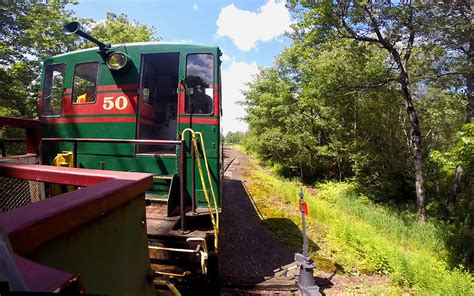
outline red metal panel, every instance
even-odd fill
[[[26,143],[27,153],[39,154],[39,145],[41,136],[41,132],[40,130],[41,126],[41,122],[37,120],[20,118],[6,117],[0,117],[0,127],[5,127],[3,126],[18,128],[24,128],[26,131]]]
[[[216,92],[214,94],[214,116],[219,116],[219,105],[220,101],[219,98],[219,94],[220,93]]]
[[[22,118],[6,117],[0,117],[0,127],[6,126],[10,127],[21,128],[40,128],[41,126],[41,122],[37,120],[31,119]]]
[[[43,119],[45,123],[52,124],[74,123],[98,123],[127,122],[132,123],[136,121],[136,117],[82,117],[80,118],[55,118]]]
[[[33,165],[0,163],[0,176],[22,178],[33,180],[82,186],[89,186],[16,209],[9,212],[0,214],[0,224],[9,238],[14,252],[19,255],[24,255],[51,240],[80,227],[113,210],[125,203],[141,195],[152,186],[152,178],[151,174],[107,171]],[[27,285],[31,290],[39,292],[52,292],[78,280],[78,275],[60,271],[31,261],[15,255],[15,261]]]
[[[136,114],[138,108],[137,107],[138,93],[135,91],[130,91],[122,92],[118,92],[102,93],[97,94],[95,103],[72,104],[71,97],[64,97],[62,115],[65,116],[83,115],[116,114]],[[126,107],[122,109],[118,108],[115,103],[119,97],[123,97],[127,100]],[[110,103],[104,103],[104,100],[106,97],[115,104],[111,107]],[[111,108],[108,110],[105,108]]]
[[[179,106],[178,115],[186,115],[185,110],[185,88],[183,84],[179,84],[178,89],[179,87],[178,98],[178,104]]]
[[[199,124],[206,124],[217,125],[218,123],[218,119],[216,118],[208,118],[192,117],[192,119],[189,117],[183,117],[178,119],[178,122],[182,124],[183,123],[190,123],[192,120],[192,123]]]
[[[148,190],[152,185],[152,176],[149,174],[94,170],[33,165],[0,163],[0,175],[19,178],[80,186],[89,186],[16,209],[0,215],[0,222],[9,238],[15,253],[23,255],[50,240],[77,228],[116,208]]]
[[[98,86],[97,89],[98,91],[109,90],[135,90],[139,88],[138,84],[123,84],[121,85],[106,85]]]

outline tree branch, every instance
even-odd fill
[[[377,82],[369,83],[369,84],[357,87],[351,91],[345,93],[344,95],[348,95],[357,93],[361,91],[367,91],[365,90],[375,89],[383,86],[388,84],[392,82],[399,82],[399,78],[386,78],[385,80]]]
[[[347,7],[343,6],[345,5],[344,1],[337,1],[338,5],[340,9],[340,12],[335,12],[337,13],[342,26],[349,35],[341,36],[344,38],[349,38],[354,39],[359,41],[363,41],[373,43],[381,43],[378,39],[370,37],[358,35],[347,23],[345,20],[345,12],[347,8]]]
[[[409,30],[409,37],[407,43],[406,51],[405,54],[403,58],[404,63],[407,64],[407,62],[408,62],[412,52],[415,34],[414,25],[413,27],[413,22],[414,8],[410,6],[411,12],[407,26],[407,27]]]
[[[382,44],[386,50],[387,49],[390,52],[396,51],[391,43],[388,42],[383,36],[381,32],[377,21],[370,8],[368,3],[368,5],[362,8],[365,10],[369,17],[371,25],[378,38],[378,42]]]

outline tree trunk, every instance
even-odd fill
[[[422,154],[421,131],[419,121],[414,107],[409,84],[408,74],[402,65],[401,70],[400,82],[403,96],[405,102],[406,110],[409,118],[412,130],[412,135],[411,139],[412,145],[412,153],[414,158],[415,178],[417,205],[417,213],[420,220],[426,223],[427,219],[425,186],[424,183]]]
[[[464,75],[465,80],[466,78],[467,94],[468,102],[466,110],[466,123],[474,123],[474,72],[470,71]],[[469,68],[467,69],[473,69],[474,63],[474,38],[471,37],[471,38],[467,55]]]
[[[457,196],[460,191],[461,187],[461,179],[463,174],[463,170],[461,166],[457,166],[455,174],[452,184],[448,197],[447,201],[448,203],[448,208],[450,212],[453,212],[455,207]]]

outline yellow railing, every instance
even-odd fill
[[[195,157],[197,165],[200,178],[208,208],[214,230],[214,246],[217,254],[218,248],[218,243],[219,221],[219,213],[216,196],[212,185],[212,181],[209,168],[203,136],[201,132],[196,132],[190,128],[186,128],[181,135],[181,139],[184,140],[185,133],[190,131],[192,138],[192,145],[195,152]],[[211,194],[213,199],[214,204],[215,216],[214,216],[208,192],[206,183],[204,179],[201,161],[199,150],[198,141],[196,136],[199,136],[201,147],[202,152],[205,164],[206,171]]]

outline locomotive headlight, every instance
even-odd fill
[[[112,70],[119,70],[123,68],[127,63],[128,62],[128,58],[126,54],[119,52],[115,52],[117,53],[113,53],[107,58],[106,63],[107,67]]]

